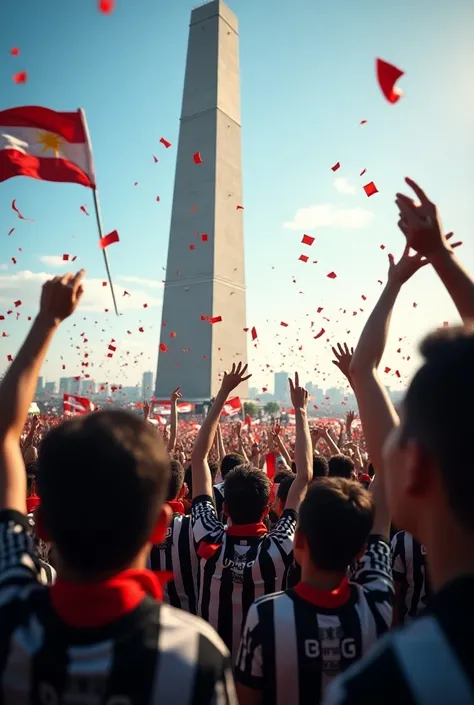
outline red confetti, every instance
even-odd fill
[[[391,370],[391,368],[387,367],[385,367],[384,371],[385,373],[389,373]]]
[[[16,301],[14,303],[15,308],[16,307],[18,307],[22,305],[22,301],[20,300]]]
[[[8,236],[9,236],[14,232],[15,228],[11,228],[9,232],[8,231]]]
[[[334,272],[329,272],[331,273],[327,274],[327,278],[333,279],[337,278],[337,274]]]
[[[236,210],[243,210],[244,208],[245,207],[241,205],[237,205],[236,208]]]
[[[366,173],[367,169],[365,168],[360,172],[360,176],[364,175]]]
[[[69,260],[69,254],[63,254],[62,258],[64,262]]]
[[[333,166],[332,165],[331,169],[333,172],[337,171],[340,167],[340,163],[338,162]]]
[[[24,216],[23,216],[19,210],[16,205],[16,199],[14,199],[11,206],[13,210],[17,213],[18,217],[23,220],[28,220],[31,222],[35,222],[29,219]]]
[[[393,104],[396,103],[403,94],[401,90],[395,86],[396,81],[405,73],[393,65],[377,58],[376,63],[376,69],[378,82],[383,94],[388,101]]]
[[[23,84],[27,82],[28,75],[26,71],[24,71],[13,74],[13,79],[16,84]]]
[[[129,292],[125,290],[124,289],[123,297],[126,296],[131,296]]]
[[[324,335],[325,331],[324,327],[323,329],[322,327],[320,331],[315,337],[314,335],[314,339],[318,339],[319,338],[323,335]]]
[[[380,249],[383,250],[385,249],[385,245],[383,243],[381,246],[380,244]]]
[[[119,242],[119,237],[118,232],[115,230],[103,237],[99,240],[99,245],[100,249],[104,249],[112,244]]]
[[[139,327],[138,331],[142,333],[144,332],[144,328],[143,327]]]
[[[16,264],[17,263],[15,258],[12,257],[11,260],[13,264]]]
[[[301,242],[303,244],[311,246],[313,243],[315,239],[315,238],[310,236],[306,234],[304,234]]]
[[[280,326],[284,327],[288,327],[288,323],[284,322],[282,322],[281,321]]]
[[[172,338],[176,338],[176,332],[173,331],[169,333],[169,337]]]
[[[109,284],[105,281],[102,282],[102,287],[105,287]]]
[[[87,210],[85,205],[82,205],[80,208],[80,209],[85,215],[89,216],[89,214]]]
[[[104,14],[110,14],[114,11],[115,7],[115,0],[99,0],[98,7],[99,11],[103,13]]]
[[[108,347],[108,350],[112,351],[110,352],[114,352],[116,351],[116,347],[110,344]]]
[[[368,298],[364,295],[361,295],[362,300],[364,300],[364,301]]]
[[[308,261],[309,257],[305,255],[300,255],[299,260],[300,261],[304,262],[305,264]]]
[[[171,143],[164,138],[162,136],[159,141],[162,144],[167,148],[171,147]]]
[[[361,120],[360,125],[366,124],[367,122],[367,120],[365,119],[363,120]]]
[[[154,163],[158,163],[159,160],[158,159],[155,155],[151,155],[153,156]]]
[[[157,202],[161,201],[160,200],[160,196],[157,196],[156,199]]]
[[[193,159],[195,164],[199,164],[203,163],[203,161],[200,152],[196,152],[195,154],[194,152]]]
[[[215,317],[209,318],[209,322],[212,324],[217,323],[222,321],[222,317],[221,316],[217,316]]]
[[[20,52],[19,48],[15,47],[10,50],[11,55],[16,56],[17,56],[21,53]]]
[[[190,244],[189,247],[189,248],[192,252],[195,248],[195,245],[194,244]]]
[[[402,377],[401,376],[400,372],[397,370],[396,369],[395,373],[398,378]]]
[[[374,182],[372,181],[365,185],[363,188],[367,196],[369,197],[379,192]]]
[[[143,306],[143,308],[148,308],[148,304],[146,303],[144,303]]]
[[[7,357],[8,362],[12,362],[13,360],[13,358],[11,354],[8,354]]]
[[[318,307],[317,312],[317,313],[321,313],[323,311],[323,307]]]
[[[208,234],[204,233],[202,234],[201,235],[201,239],[203,242],[207,242],[208,240]]]
[[[167,347],[164,343],[160,343],[159,347],[160,351],[164,352],[168,352],[168,348]]]

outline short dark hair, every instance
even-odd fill
[[[416,440],[429,455],[435,458],[441,470],[442,479],[451,508],[457,519],[472,531],[474,527],[474,474],[471,463],[465,453],[465,442],[472,432],[472,414],[470,408],[474,394],[474,324],[465,327],[443,328],[425,338],[420,347],[420,351],[425,361],[412,380],[403,403],[401,442]]]
[[[210,471],[213,484],[215,482],[217,475],[219,471],[219,465],[217,461],[213,461],[209,460],[208,463]]]
[[[321,478],[309,487],[305,500],[302,502],[299,513],[299,529],[304,535],[308,543],[311,559],[318,569],[330,571],[345,571],[364,546],[372,528],[374,513],[373,496],[361,487],[360,483],[340,478]]]
[[[284,504],[286,503],[288,496],[289,491],[294,481],[296,476],[292,473],[291,476],[285,477],[280,483],[278,487],[277,494],[277,498]]]
[[[244,457],[238,453],[229,453],[224,456],[221,462],[221,467],[220,467],[222,479],[224,480],[230,471],[234,468],[244,463]]]
[[[166,497],[167,501],[172,501],[176,499],[180,492],[182,488],[184,481],[185,474],[183,466],[180,461],[173,459],[170,463],[170,475],[168,493]]]
[[[163,442],[152,427],[138,416],[122,410],[108,410],[77,417],[53,429],[42,442],[38,462],[38,487],[44,524],[65,563],[75,570],[91,575],[124,570],[150,538],[169,487],[170,460]]]
[[[323,477],[327,477],[329,473],[329,466],[328,461],[326,457],[321,455],[313,455],[313,479],[317,479]]]
[[[273,481],[275,484],[279,484],[285,479],[289,477],[294,479],[295,475],[291,470],[282,470],[275,474]]]
[[[248,524],[260,521],[269,503],[271,490],[271,482],[266,474],[249,463],[245,463],[236,467],[229,472],[225,480],[224,490],[225,502],[229,516],[233,524]]]
[[[331,457],[328,463],[329,473],[329,477],[338,477],[346,479],[352,479],[355,466],[354,461],[349,457],[343,454],[338,454]]]

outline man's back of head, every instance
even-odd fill
[[[223,458],[221,462],[221,476],[224,481],[226,477],[231,470],[236,467],[243,464],[244,460],[243,456],[238,453],[227,453]]]
[[[259,522],[268,509],[271,489],[271,482],[266,474],[248,463],[236,467],[226,476],[224,489],[225,501],[225,509],[233,524],[250,524]]]
[[[38,488],[41,499],[41,522],[56,547],[63,563],[76,573],[90,576],[118,572],[127,568],[151,537],[169,486],[169,458],[163,443],[151,427],[138,417],[124,411],[109,410],[74,418],[51,431],[41,445],[38,466]]]
[[[328,462],[328,473],[329,477],[337,477],[347,479],[353,479],[355,466],[353,460],[344,454],[338,454],[331,457]]]

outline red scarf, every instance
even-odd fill
[[[147,594],[158,601],[162,600],[163,586],[173,577],[171,573],[163,572],[155,573],[148,570],[131,570],[124,571],[101,583],[85,583],[77,584],[67,582],[58,578],[56,582],[50,589],[51,602],[55,611],[62,621],[75,628],[87,628],[100,627],[116,620],[135,609]]]
[[[184,505],[182,501],[176,500],[174,501],[169,501],[168,504],[172,510],[174,514],[179,514],[184,515],[185,513]]]

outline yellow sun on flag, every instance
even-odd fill
[[[49,132],[39,133],[38,131],[37,135],[38,137],[37,144],[43,145],[42,154],[50,150],[54,152],[56,157],[60,154],[60,150],[63,144],[64,144],[64,140],[58,135],[54,133],[47,133]]]

